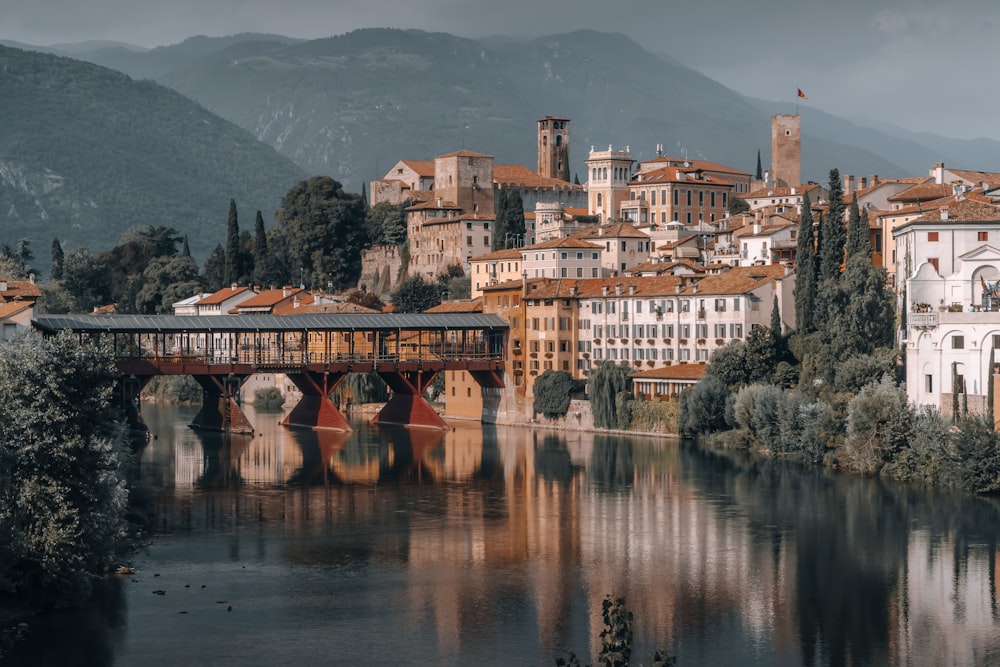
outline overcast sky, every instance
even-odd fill
[[[150,47],[177,43],[196,34],[219,36],[245,32],[268,32],[303,38],[329,37],[364,27],[416,28],[470,37],[505,35],[537,37],[585,28],[624,33],[651,51],[667,54],[741,93],[766,99],[794,102],[797,87],[809,97],[802,104],[842,116],[890,122],[905,128],[961,138],[1000,137],[1000,87],[995,84],[1000,55],[1000,2],[989,0],[720,0],[392,0],[0,0],[0,38],[41,45],[89,40],[113,40]]]

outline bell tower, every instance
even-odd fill
[[[801,128],[801,120],[798,114],[780,114],[772,117],[772,176],[776,185],[780,187],[798,187],[801,183],[800,174]]]
[[[538,127],[538,152],[537,171],[540,176],[569,181],[569,118],[547,116],[537,121]]]

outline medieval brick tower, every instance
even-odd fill
[[[537,171],[540,176],[569,181],[569,119],[560,117],[548,116],[537,121],[538,125],[538,152]]]
[[[776,186],[797,187],[801,184],[800,165],[801,141],[801,121],[799,114],[780,114],[772,116],[772,144],[771,148],[772,162],[772,177]]]

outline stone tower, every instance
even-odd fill
[[[569,118],[547,116],[537,121],[538,127],[538,152],[537,171],[540,176],[569,181]]]
[[[595,151],[592,147],[586,162],[588,173],[587,189],[588,193],[588,215],[597,215],[602,225],[618,219],[621,203],[629,198],[628,186],[631,179],[633,161],[628,146],[623,150],[613,150],[610,145],[607,151]]]
[[[434,164],[434,193],[436,197],[459,207],[467,215],[492,215],[494,211],[494,195],[493,178],[494,158],[489,155],[463,150],[435,157]]]
[[[801,184],[800,167],[801,137],[801,121],[799,114],[779,114],[772,117],[772,175],[775,186],[796,187]]]

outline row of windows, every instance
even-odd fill
[[[965,349],[965,335],[951,335],[952,349]],[[992,347],[995,349],[1000,349],[1000,335],[994,334],[992,337]]]
[[[672,299],[665,299],[655,300],[649,299],[647,312],[658,314],[674,312],[676,300]],[[632,311],[638,314],[643,312],[643,300],[621,300],[621,308],[623,313],[628,313],[631,305]],[[728,299],[724,298],[714,298],[714,312],[726,312]],[[602,301],[590,301],[591,314],[602,314],[604,307]],[[683,313],[690,312],[692,299],[679,299],[679,311]],[[741,297],[732,298],[732,308],[734,312],[740,312]],[[607,314],[616,314],[616,301],[607,301]],[[706,299],[698,299],[698,310],[706,310]]]
[[[519,263],[515,261],[513,262],[497,262],[491,264],[495,271],[504,271],[508,273],[519,271]],[[480,274],[480,268],[483,268],[483,273],[492,273],[482,263],[475,263],[475,272]]]
[[[691,338],[692,325],[688,324],[664,324],[660,325],[650,324],[648,325],[594,325],[593,330],[593,337],[599,341],[606,336],[610,339],[620,338],[649,339],[672,339],[676,329],[680,339]],[[743,325],[738,323],[716,324],[711,329],[716,339],[723,339],[727,338],[743,339]],[[694,327],[695,337],[701,339],[707,339],[710,330],[708,324],[695,324]]]

